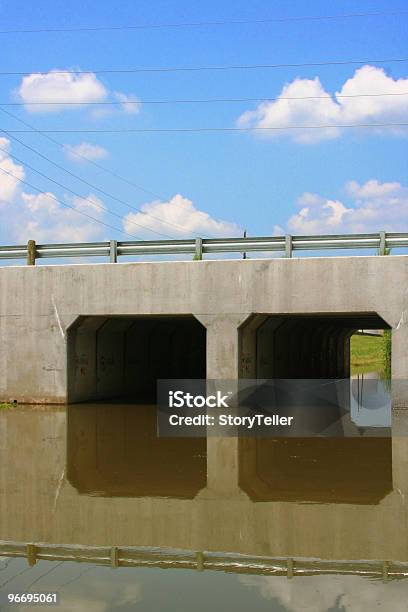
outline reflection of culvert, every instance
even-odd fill
[[[91,316],[78,318],[68,331],[68,401],[73,402],[120,397],[134,398],[140,401],[155,401],[157,379],[177,379],[206,378],[206,329],[192,316],[121,316],[109,317]]]
[[[128,404],[89,404],[69,406],[67,417],[67,478],[80,494],[105,497],[167,497],[193,499],[206,484],[206,438],[158,438],[156,428],[156,411],[154,407]]]
[[[327,503],[377,504],[393,489],[392,476],[392,438],[289,438],[283,439],[261,438],[256,439],[239,439],[239,485],[255,501],[302,501]]]

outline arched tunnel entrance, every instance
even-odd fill
[[[392,490],[392,439],[373,436],[372,437],[292,438],[243,438],[239,440],[239,485],[253,501],[289,501],[329,503],[351,503],[376,504]],[[390,327],[377,313],[342,313],[332,315],[317,313],[305,315],[255,315],[240,329],[240,376],[244,378],[261,379],[277,378],[286,379],[350,379],[350,338],[357,330],[384,330]]]
[[[142,403],[154,403],[156,399],[156,385],[158,379],[203,379],[206,375],[206,330],[199,321],[192,316],[83,316],[78,318],[68,331],[68,403],[105,399],[126,398]]]

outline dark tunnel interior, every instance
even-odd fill
[[[68,337],[68,380],[69,402],[73,402],[102,399],[126,398],[140,402],[155,402],[157,379],[203,379],[206,375],[206,329],[192,316],[127,316],[103,317],[80,317],[70,329]]]
[[[241,350],[242,375],[246,378],[320,379],[345,378],[350,377],[350,337],[359,329],[386,329],[390,327],[377,313],[337,314],[315,314],[307,315],[300,314],[292,315],[257,315],[242,329]]]

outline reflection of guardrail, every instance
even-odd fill
[[[234,573],[285,576],[290,579],[296,576],[309,576],[327,574],[351,574],[383,579],[384,580],[408,577],[408,562],[374,561],[342,561],[280,557],[276,558],[252,556],[241,554],[209,552],[203,552],[143,547],[103,547],[22,543],[1,541],[0,546],[0,556],[15,557],[26,557],[30,566],[35,565],[38,560],[61,561],[72,561],[116,567],[149,567],[190,569],[198,571],[210,570]]]
[[[179,240],[136,241],[113,241],[89,243],[73,243],[40,245],[29,239],[27,245],[7,246],[0,246],[0,259],[26,259],[28,264],[33,265],[37,259],[43,258],[76,257],[105,257],[115,263],[120,256],[137,256],[178,254],[183,255],[193,255],[197,259],[202,259],[204,254],[225,253],[271,252],[282,252],[287,257],[292,257],[293,251],[315,251],[353,249],[366,249],[377,250],[379,254],[385,254],[390,249],[404,247],[408,247],[408,233],[392,233],[381,232],[377,233],[297,236],[222,238],[202,238]]]

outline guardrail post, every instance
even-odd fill
[[[28,240],[27,247],[27,265],[35,265],[36,257],[36,244],[35,240]]]
[[[113,263],[117,263],[117,241],[115,240],[111,240],[110,243],[110,262]]]
[[[119,552],[117,547],[112,547],[110,553],[110,563],[112,568],[116,568],[115,569],[119,567]]]
[[[287,561],[287,577],[288,579],[292,579],[294,576],[294,561],[292,558],[288,558]]]
[[[385,255],[386,253],[386,233],[383,231],[382,231],[378,234],[380,234],[380,243],[379,254],[381,255]]]
[[[197,571],[201,572],[204,571],[204,553],[199,551],[197,552],[196,553],[196,561],[197,565],[196,567]]]
[[[288,234],[285,237],[285,257],[290,258],[292,257],[292,236]]]
[[[30,567],[32,567],[36,564],[37,560],[36,555],[36,547],[33,543],[28,543],[26,546],[26,550],[27,560]]]
[[[195,245],[195,249],[194,260],[202,260],[203,248],[202,242],[202,238],[196,238]]]

